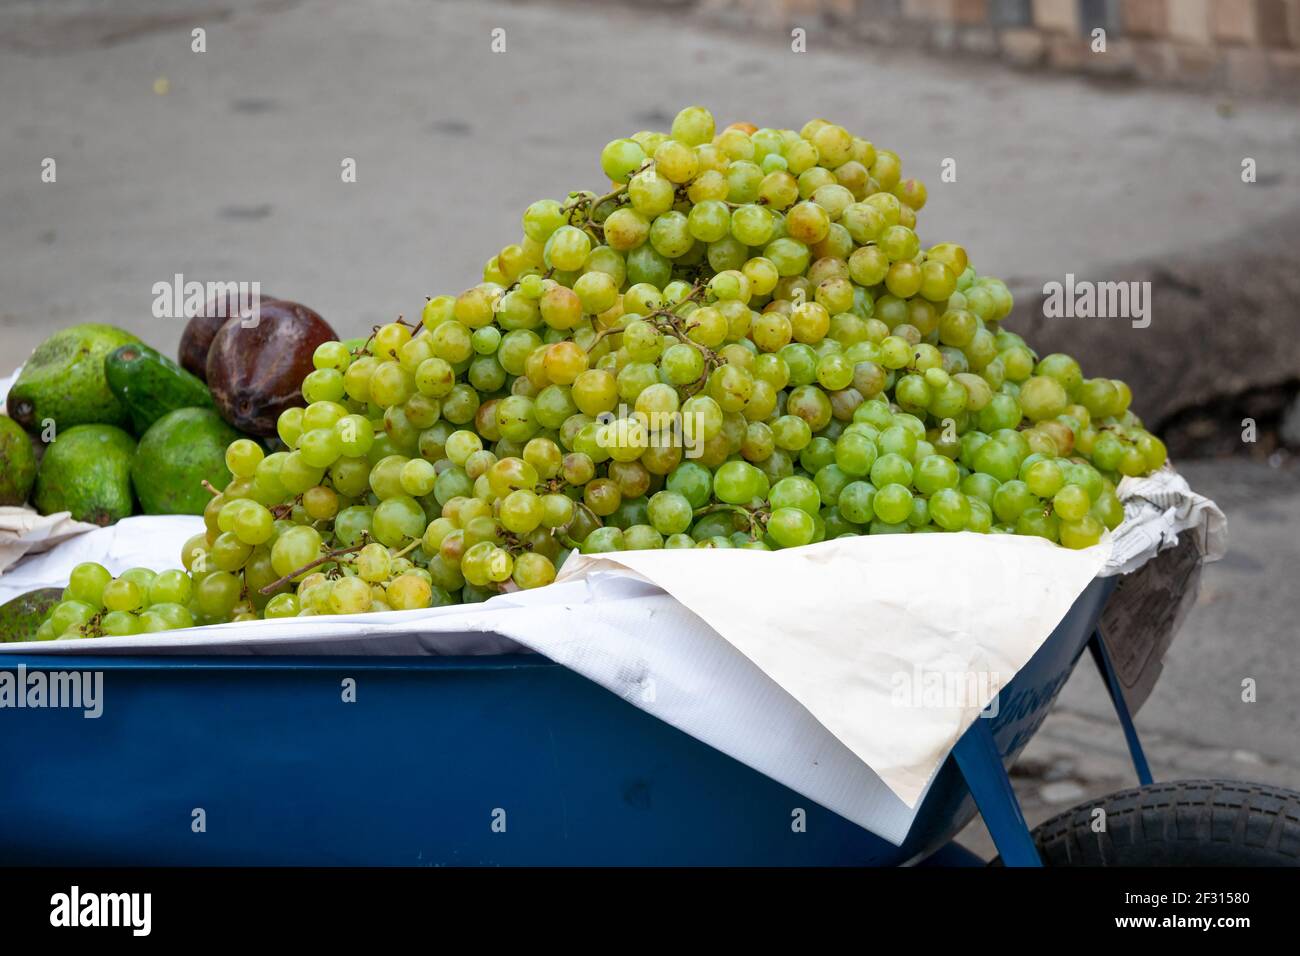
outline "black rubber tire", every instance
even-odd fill
[[[1186,866],[1300,866],[1300,793],[1276,787],[1226,780],[1192,780],[1155,784],[1118,792],[1081,805],[1050,819],[1032,831],[1044,866],[1182,867]],[[1093,832],[1096,809],[1105,810],[1105,832]]]

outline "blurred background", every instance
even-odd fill
[[[1300,788],[1296,570],[1300,556],[1300,251],[1300,0],[644,0],[634,3],[392,0],[0,0],[0,374],[8,374],[51,330],[87,320],[115,323],[173,355],[184,321],[153,318],[153,284],[172,280],[259,281],[266,292],[309,304],[346,337],[420,308],[426,295],[457,292],[478,281],[484,261],[519,236],[519,215],[531,200],[601,185],[598,152],[609,139],[666,126],[683,105],[707,105],[720,121],[796,128],[821,115],[903,156],[904,174],[925,179],[931,196],[918,224],[923,242],[960,241],[979,271],[1004,277],[1018,297],[1013,327],[1041,351],[1069,350],[1088,372],[1129,380],[1138,412],[1162,435],[1195,489],[1219,502],[1229,516],[1231,553],[1206,571],[1199,599],[1139,720],[1157,777],[1233,776]],[[1031,825],[1086,798],[1132,783],[1122,738],[1092,667],[1082,666],[1015,772]],[[1140,329],[1121,319],[1047,319],[1041,306],[1043,285],[1067,277],[1152,283],[1151,325]],[[978,822],[964,838],[977,851],[989,848]],[[1242,703],[1241,680],[1255,678],[1259,700]],[[57,180],[42,181],[45,159],[56,160]],[[345,161],[355,161],[356,182],[342,181]]]

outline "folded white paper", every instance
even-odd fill
[[[10,568],[27,555],[41,553],[68,539],[96,529],[97,525],[75,520],[67,510],[44,516],[31,507],[0,506],[0,573]]]

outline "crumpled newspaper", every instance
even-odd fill
[[[1175,470],[1167,467],[1149,476],[1141,478],[1124,477],[1118,486],[1117,493],[1125,508],[1125,520],[1113,534],[1112,553],[1100,575],[1105,576],[1131,573],[1160,552],[1177,544],[1181,533],[1192,532],[1204,562],[1218,561],[1226,553],[1228,544],[1226,516],[1213,501],[1192,491],[1185,478]]]

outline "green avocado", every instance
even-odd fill
[[[36,479],[34,502],[41,514],[69,511],[74,519],[106,526],[130,515],[133,509],[131,482],[131,463],[136,444],[133,438],[123,430],[112,425],[90,424],[60,430],[45,451]]]
[[[0,606],[0,642],[17,642],[34,640],[38,629],[49,610],[62,600],[62,588],[42,588],[25,593]]]
[[[141,343],[121,346],[108,355],[105,361],[105,372],[109,388],[129,413],[133,430],[137,436],[142,436],[154,422],[170,411],[188,407],[214,407],[211,393],[200,379],[148,346]]]
[[[30,436],[15,422],[7,416],[0,416],[0,505],[23,505],[27,500],[36,476],[36,462]]]
[[[183,408],[168,413],[156,421],[143,436],[131,468],[132,483],[145,514],[201,514],[212,496],[201,484],[205,479],[218,489],[225,487],[232,477],[225,464],[225,451],[228,445],[241,436],[214,411],[206,408]]]
[[[101,324],[82,324],[57,332],[41,344],[28,359],[7,398],[8,414],[28,431],[40,432],[47,420],[53,420],[57,432],[84,424],[130,425],[128,411],[109,389],[104,368],[105,357],[120,346],[140,342],[134,335],[112,326]]]

